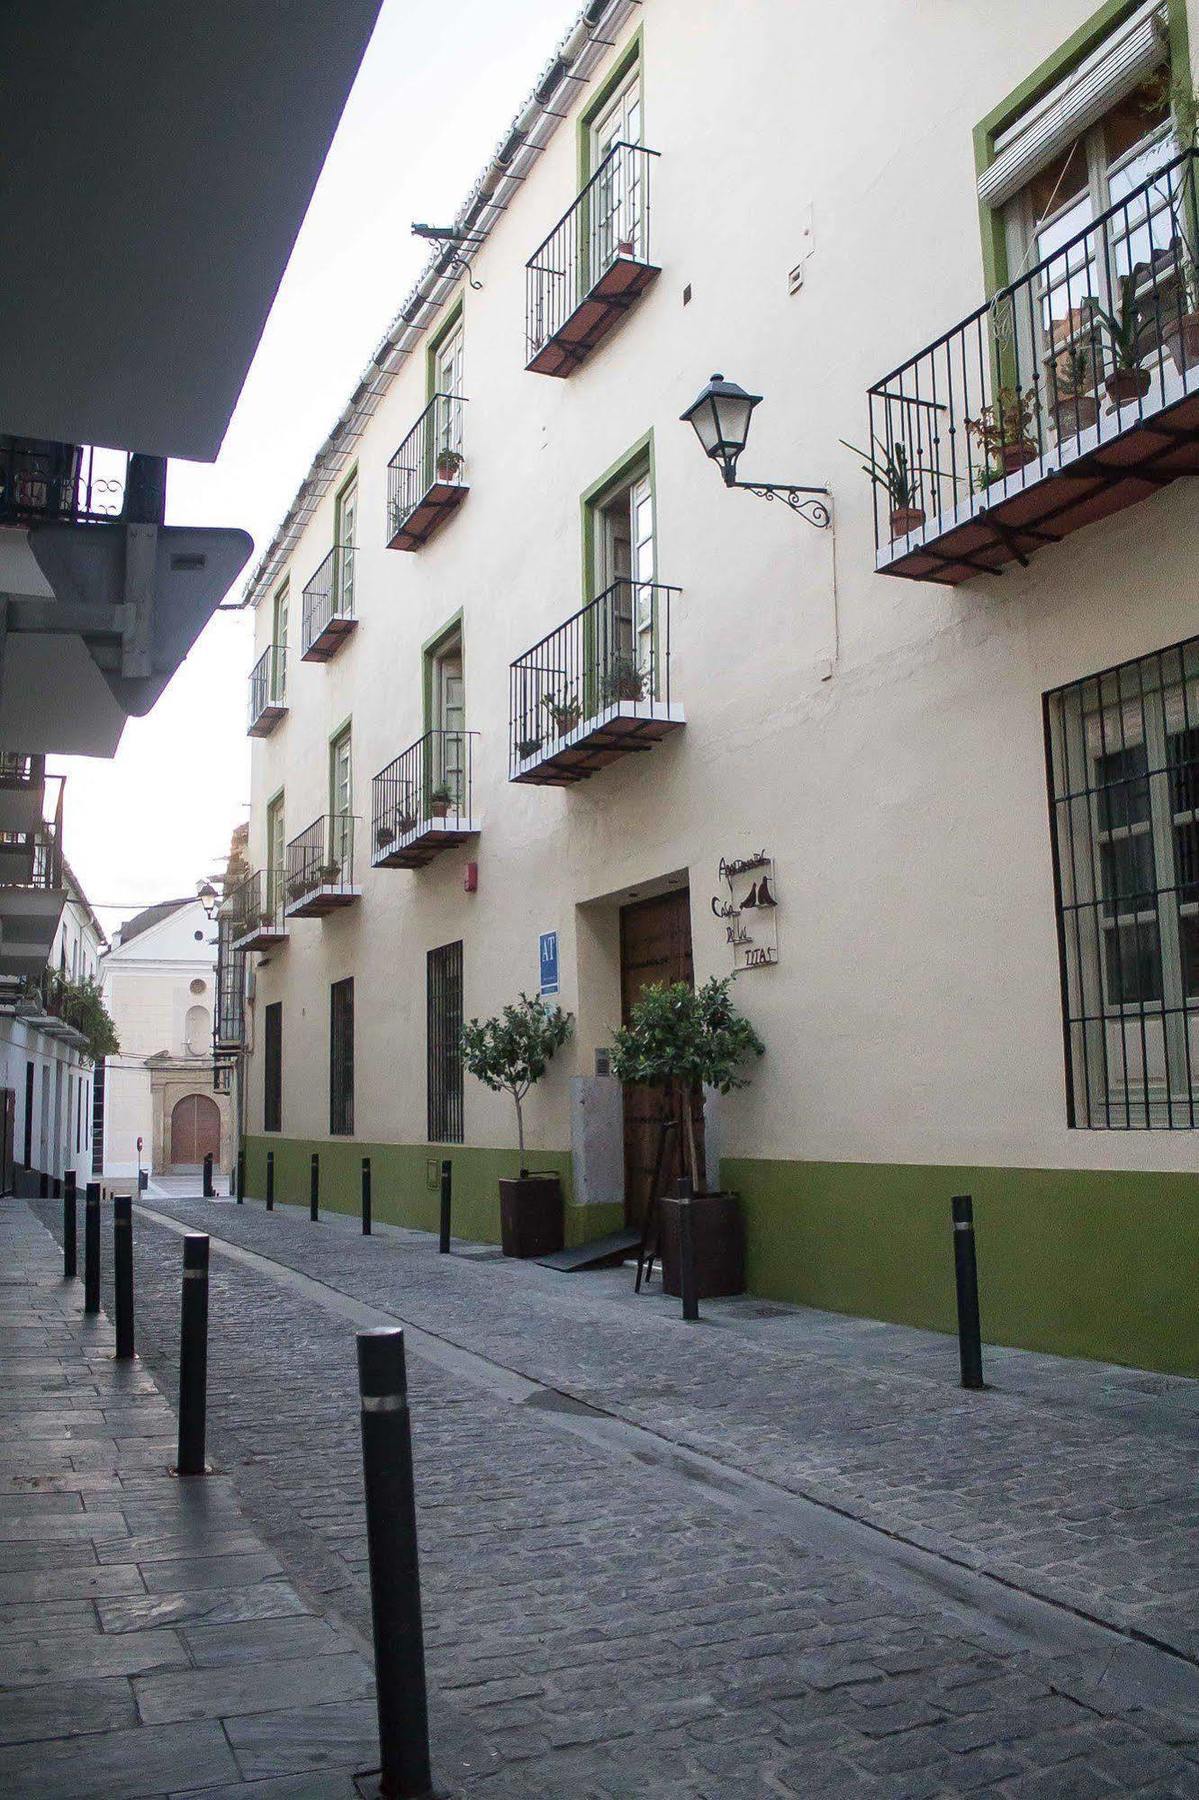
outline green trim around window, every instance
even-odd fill
[[[343,740],[350,740],[352,756],[352,714],[328,737],[328,796],[327,813],[331,817],[335,814],[333,785],[336,752]],[[351,799],[353,802],[353,779],[351,762]]]
[[[628,449],[594,482],[580,495],[583,605],[587,604],[596,597],[595,578],[595,523],[596,513],[615,488],[624,485],[646,470],[649,474],[653,506],[655,552],[658,546],[657,490],[654,433],[652,427]]]
[[[639,66],[641,78],[642,136],[645,140],[645,97],[643,40],[644,27],[640,24],[617,57],[611,69],[580,115],[578,121],[577,160],[579,193],[585,187],[593,172],[591,165],[591,131],[595,120],[601,114],[634,66]]]
[[[426,406],[432,402],[436,391],[435,374],[437,355],[441,347],[455,328],[463,321],[465,306],[465,293],[463,289],[452,303],[444,319],[428,342],[426,348]]]
[[[975,126],[973,136],[976,181],[995,159],[995,139],[1092,52],[1140,4],[1140,0],[1106,0],[1062,45],[1039,65]],[[985,290],[989,297],[1010,280],[1002,208],[992,208],[980,200],[979,211]],[[1186,0],[1168,0],[1169,63],[1172,80],[1181,80],[1191,89]]]
[[[437,656],[455,636],[459,638],[462,647],[463,681],[465,691],[465,636],[463,624],[464,610],[460,609],[422,645],[422,705],[423,733],[427,734],[433,727],[433,665]]]

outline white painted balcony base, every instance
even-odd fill
[[[288,934],[286,927],[281,920],[276,918],[269,923],[256,923],[241,935],[233,938],[231,946],[234,951],[238,952],[267,949],[286,941]]]
[[[569,785],[587,778],[624,754],[646,752],[670,733],[686,724],[682,704],[652,700],[621,701],[582,722],[567,734],[544,739],[537,751],[524,758],[515,757],[509,778],[513,782],[535,785]]]
[[[284,918],[294,918],[319,917],[355,902],[361,898],[361,888],[356,886],[345,886],[338,883],[321,883],[287,902],[284,908]]]
[[[397,832],[394,838],[381,845],[377,841],[372,856],[372,868],[418,868],[424,866],[444,851],[455,847],[478,835],[480,827],[470,816],[451,812],[442,817],[431,816],[414,822],[406,832]]]

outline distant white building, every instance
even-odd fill
[[[210,1151],[219,1167],[227,1165],[231,1152],[229,1096],[213,1089],[213,1012],[216,988],[215,932],[197,899],[187,898],[160,903],[137,914],[120,929],[103,961],[101,977],[105,1001],[115,1025],[122,1049],[104,1063],[96,1128],[97,1161],[105,1178],[135,1175],[139,1165],[155,1173],[195,1168]]]

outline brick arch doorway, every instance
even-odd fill
[[[219,1162],[221,1126],[220,1111],[215,1101],[207,1094],[189,1094],[177,1101],[171,1112],[170,1150],[171,1165],[175,1168],[197,1166],[202,1163],[206,1154],[211,1153],[215,1162]]]

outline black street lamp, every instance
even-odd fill
[[[205,881],[198,889],[197,896],[210,923],[215,917],[219,906],[219,897],[215,888],[210,881]]]
[[[752,413],[762,400],[716,372],[681,417],[681,421],[691,423],[706,455],[719,464],[726,487],[743,489],[771,501],[779,497],[809,523],[818,528],[825,528],[831,523],[831,512],[821,496],[828,497],[828,488],[797,485],[739,481],[736,474],[738,460],[746,445]]]

